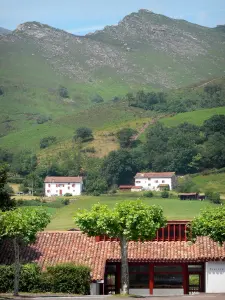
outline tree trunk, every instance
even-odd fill
[[[20,265],[19,248],[19,244],[17,238],[14,238],[13,241],[14,247],[15,259],[15,263],[14,268],[15,266],[14,273],[14,296],[18,296],[19,288],[19,281],[20,269]]]
[[[128,266],[127,249],[127,244],[128,244],[126,239],[123,235],[120,240],[121,250],[121,294],[129,294],[129,273]]]

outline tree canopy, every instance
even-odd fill
[[[0,166],[0,210],[5,211],[9,210],[15,207],[16,204],[14,199],[11,198],[9,191],[6,185],[7,183],[7,165],[3,164],[1,165]]]
[[[93,133],[91,129],[87,127],[78,127],[80,128],[76,129],[74,138],[75,140],[80,139],[83,141],[85,141],[92,140],[93,138]]]
[[[192,239],[194,240],[199,236],[208,236],[221,245],[225,240],[225,206],[219,206],[221,207],[213,208],[208,208],[203,211],[202,212],[199,216],[195,217],[190,226],[190,234]]]
[[[131,128],[125,128],[121,129],[121,130],[117,132],[117,137],[121,148],[127,148],[131,146],[132,142],[131,140],[132,136],[134,136],[137,132],[137,131]]]
[[[45,209],[40,208],[36,209],[26,208],[28,209],[17,208],[17,209],[5,212],[0,214],[0,236],[4,238],[8,238],[13,240],[15,256],[15,268],[14,291],[14,295],[18,295],[19,287],[20,262],[19,258],[20,250],[20,244],[30,244],[35,242],[37,233],[45,228],[50,221],[50,216]]]
[[[128,241],[132,240],[135,241],[142,240],[140,241],[150,240],[154,238],[158,229],[166,225],[166,220],[160,207],[156,206],[149,206],[138,200],[136,201],[125,201],[118,203],[116,203],[113,209],[110,208],[106,205],[97,204],[93,206],[91,210],[78,210],[75,215],[75,224],[84,232],[91,236],[106,235],[110,237],[118,238],[120,240],[122,276],[121,283],[122,281],[122,293],[126,294],[129,293],[129,275],[128,270],[127,247]]]

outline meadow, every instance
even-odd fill
[[[48,225],[47,230],[67,230],[75,228],[73,220],[74,215],[77,209],[90,209],[95,203],[99,203],[108,205],[109,207],[113,207],[117,203],[126,200],[135,200],[141,196],[141,194],[129,193],[119,193],[114,195],[102,195],[97,197],[93,196],[81,196],[76,198],[71,204],[55,210],[53,216],[51,223]],[[149,198],[141,197],[141,200],[145,203],[149,205],[158,205],[162,207],[165,215],[168,220],[190,220],[194,218],[203,209],[210,206],[216,206],[206,201],[182,201],[177,198],[174,194],[170,199],[165,199],[158,197]]]

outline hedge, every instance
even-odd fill
[[[90,293],[90,284],[91,280],[90,275],[90,268],[85,266],[70,264],[71,263],[47,267],[46,272],[41,272],[40,267],[36,264],[33,263],[31,264],[22,265],[21,270],[19,288],[19,292],[42,292],[65,293],[81,294],[85,295]],[[0,293],[12,292],[14,283],[14,265],[0,265]]]

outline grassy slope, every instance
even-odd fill
[[[164,118],[163,118],[159,121],[161,122],[165,125],[170,127],[171,126],[176,126],[184,122],[192,123],[193,124],[198,125],[202,125],[204,121],[216,114],[225,114],[225,107],[219,107],[215,108],[209,109],[204,109],[190,112],[182,113],[176,115],[172,117]]]
[[[225,173],[221,173],[219,174],[200,175],[192,177],[194,182],[195,182],[200,189],[202,191],[211,190],[215,192],[218,192],[224,195],[225,195]]]
[[[137,199],[141,195],[133,193],[125,193],[123,194],[118,194],[110,196],[108,195],[103,195],[98,197],[90,196],[85,196],[77,197],[76,201],[68,206],[63,207],[65,208],[58,209],[51,222],[47,228],[49,230],[67,230],[75,227],[73,220],[74,212],[79,208],[85,208],[90,209],[92,205],[98,202],[109,205],[111,207],[113,207],[115,203],[125,200],[133,200]],[[166,199],[158,198],[141,198],[147,204],[152,205],[154,204],[162,206],[163,209],[166,216],[169,220],[187,220],[191,219],[199,213],[201,209],[213,205],[205,201],[181,201],[177,198]]]

